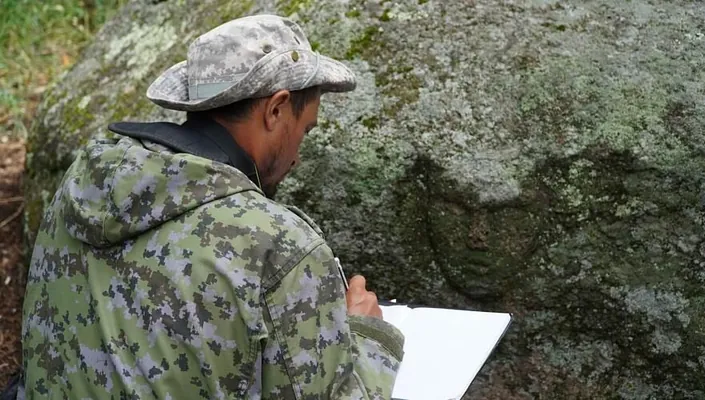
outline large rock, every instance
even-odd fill
[[[27,222],[29,244],[56,184],[80,145],[112,121],[125,119],[181,121],[182,115],[162,111],[143,97],[147,85],[167,66],[182,59],[189,42],[197,35],[235,16],[266,11],[287,14],[300,21],[319,50],[345,60],[359,75],[359,90],[347,95],[329,95],[322,109],[322,127],[307,139],[301,152],[305,162],[284,186],[282,200],[294,202],[318,220],[350,272],[364,273],[380,296],[429,305],[514,312],[516,323],[468,393],[468,397],[492,399],[666,399],[705,399],[705,254],[703,202],[705,198],[705,41],[702,2],[593,0],[543,1],[468,0],[326,1],[141,0],[132,2],[101,31],[80,62],[48,93],[29,141]]]

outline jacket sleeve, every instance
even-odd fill
[[[342,399],[390,399],[397,372],[403,356],[403,334],[389,323],[375,317],[348,316],[343,282],[335,264],[332,252],[324,243],[315,247],[274,286],[265,295],[266,306],[270,316],[273,332],[269,333],[270,338],[276,338],[280,355],[296,397],[300,399],[317,398]],[[277,380],[282,376],[268,376],[265,372],[262,377],[263,386],[277,386],[283,383],[270,381]]]

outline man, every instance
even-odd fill
[[[33,252],[24,307],[23,346],[26,398],[82,399],[223,399],[227,398],[300,399],[389,399],[402,355],[403,336],[382,318],[375,294],[366,291],[364,277],[353,277],[348,292],[320,229],[298,209],[273,202],[276,186],[298,162],[298,148],[305,134],[315,126],[321,93],[354,90],[355,77],[343,64],[313,52],[301,28],[287,19],[266,14],[233,20],[196,39],[189,48],[187,60],[168,69],[148,89],[147,96],[161,107],[188,112],[186,123],[112,123],[113,138],[93,139],[69,168],[43,221]]]

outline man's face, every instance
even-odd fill
[[[320,95],[308,103],[299,117],[295,115],[291,106],[291,102],[287,102],[280,107],[278,120],[269,136],[267,143],[268,155],[260,167],[260,177],[265,195],[270,198],[274,198],[278,185],[299,162],[299,148],[305,135],[317,125],[317,118],[320,102]]]

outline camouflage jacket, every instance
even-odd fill
[[[303,213],[270,200],[242,172],[228,165],[188,154],[171,152],[166,148],[119,135],[114,139],[94,139],[81,152],[68,170],[42,222],[32,256],[23,313],[23,349],[26,398],[103,399],[389,399],[402,355],[403,337],[397,329],[378,318],[347,316],[344,287],[331,252],[318,228]]]

